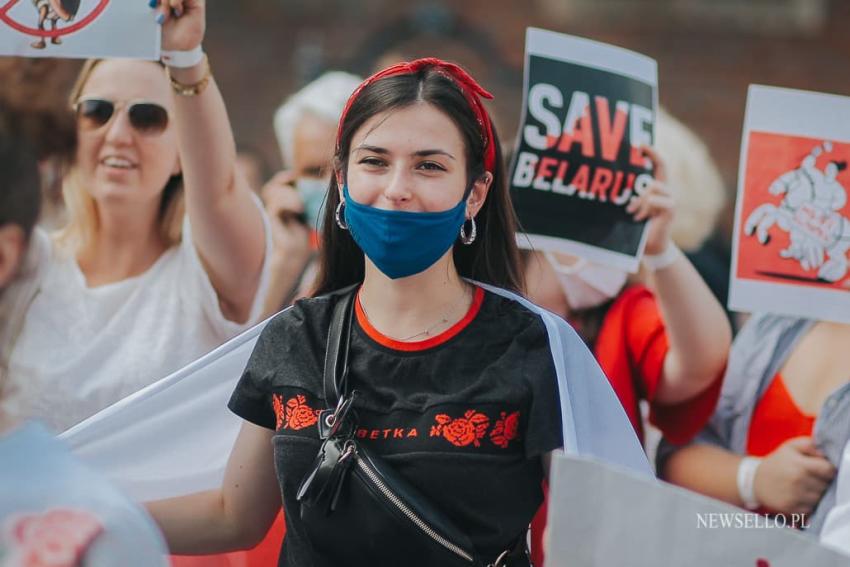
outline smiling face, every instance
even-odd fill
[[[421,212],[437,212],[451,209],[461,200],[468,185],[465,148],[460,130],[446,114],[429,103],[416,103],[409,106],[377,114],[363,124],[352,138],[347,167],[347,179],[350,196],[359,203],[381,209]],[[483,195],[474,195],[472,202],[477,196],[483,202]]]
[[[97,98],[115,102],[115,110],[107,123],[99,127],[78,128],[79,142],[76,157],[76,166],[82,182],[100,207],[114,203],[129,204],[145,204],[152,207],[158,207],[163,189],[171,176],[179,173],[179,165],[176,134],[172,125],[159,132],[140,132],[131,124],[127,110],[129,104],[142,101],[161,105],[172,117],[174,112],[169,83],[164,71],[159,65],[141,61],[106,60],[96,66],[83,87],[79,99]]]
[[[449,214],[418,218],[415,213],[451,212],[470,188],[465,204],[464,232],[469,236],[474,232],[478,235],[473,243],[461,242],[459,225],[450,250],[427,271],[436,274],[455,274],[514,290],[522,290],[522,282],[516,245],[516,218],[505,183],[504,166],[495,129],[482,128],[482,121],[490,122],[485,112],[479,113],[470,101],[477,95],[469,91],[472,79],[448,63],[429,59],[390,69],[366,82],[348,103],[340,121],[334,156],[334,180],[325,202],[320,267],[314,294],[319,295],[363,281],[374,267],[351,232],[338,219],[351,217],[348,211],[359,208],[343,206],[343,187],[347,184],[350,201],[380,210],[364,212],[371,218],[393,219],[394,224],[410,219],[427,221],[418,226],[440,221]],[[487,157],[488,144],[492,145],[494,155]],[[390,239],[400,235],[392,234],[380,239]],[[406,214],[386,214],[388,210]],[[473,232],[472,218],[478,228]]]

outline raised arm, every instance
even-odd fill
[[[218,553],[252,548],[258,544],[268,531],[281,507],[280,493],[274,467],[271,440],[274,432],[244,421],[228,462],[222,488],[148,503],[147,508],[163,532],[171,553],[189,555]]]
[[[192,227],[193,239],[212,284],[217,293],[225,316],[234,321],[243,322],[247,319],[257,289],[264,256],[264,230],[260,211],[253,201],[251,191],[243,179],[235,174],[235,142],[223,99],[214,79],[210,79],[204,90],[195,96],[175,95],[175,122],[186,197],[186,207]],[[163,19],[163,49],[185,51],[198,47],[204,38],[206,21],[204,0],[160,0],[159,7]],[[181,69],[169,68],[171,78],[183,85],[194,85],[203,80],[208,68],[205,61],[193,67]]]
[[[731,328],[724,311],[700,275],[684,255],[672,248],[671,235],[674,201],[666,186],[667,174],[663,161],[653,149],[645,148],[646,154],[654,164],[655,181],[645,193],[631,202],[627,210],[635,215],[635,220],[650,219],[645,251],[646,255],[659,255],[669,251],[674,259],[669,265],[647,273],[647,283],[655,293],[667,331],[669,346],[655,400],[663,404],[675,404],[696,396],[712,384],[721,374],[725,366],[731,342]]]

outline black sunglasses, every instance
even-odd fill
[[[129,120],[134,129],[143,134],[158,134],[165,130],[169,121],[168,111],[159,104],[148,102],[132,102],[126,105]],[[112,117],[117,107],[123,106],[109,100],[94,98],[86,98],[78,101],[74,106],[77,117],[78,124],[81,130],[95,130],[107,124]]]

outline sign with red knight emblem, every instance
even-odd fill
[[[733,262],[729,304],[733,310],[762,311],[850,323],[850,202],[847,197],[850,184],[850,98],[831,95],[754,85],[750,87],[742,146],[733,250]]]
[[[119,2],[115,0],[0,0],[0,55],[37,57],[104,58],[116,57],[158,60],[160,52],[160,30],[156,20],[156,12],[145,2]]]

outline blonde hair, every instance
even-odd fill
[[[98,211],[94,199],[84,186],[77,169],[76,164],[72,164],[68,174],[64,177],[62,191],[68,214],[68,223],[57,235],[57,244],[67,251],[75,250],[87,245],[93,240],[99,225]],[[163,190],[158,225],[161,237],[168,247],[178,244],[181,240],[182,226],[185,210],[182,182],[182,177],[178,175],[170,178]],[[79,98],[94,69],[104,59],[90,59],[84,63],[70,93],[69,103],[73,106]]]
[[[718,217],[726,202],[726,193],[723,180],[706,146],[697,135],[663,108],[659,107],[657,122],[657,150],[667,165],[669,187],[676,202],[676,211],[672,228],[672,239],[682,250],[693,251],[699,249],[715,228]]]

